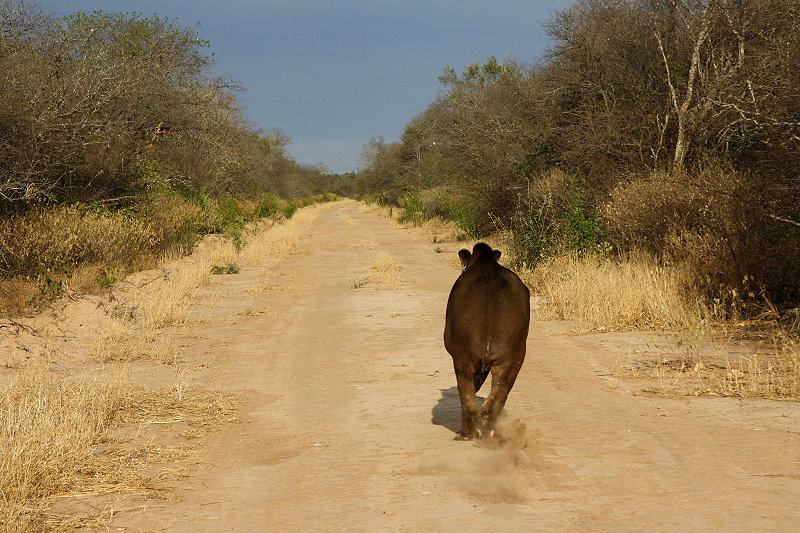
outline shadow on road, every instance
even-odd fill
[[[432,414],[431,423],[435,425],[440,425],[454,432],[458,432],[461,428],[461,406],[457,387],[455,386],[446,389],[440,389],[442,396],[437,403],[432,409]],[[479,409],[482,405],[484,398],[479,396],[476,398]]]

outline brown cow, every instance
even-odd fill
[[[469,440],[481,436],[480,425],[485,435],[494,436],[493,428],[524,361],[530,316],[530,294],[528,289],[515,273],[499,264],[500,250],[494,250],[484,243],[477,243],[471,253],[464,248],[458,252],[463,268],[450,293],[447,306],[444,343],[453,360],[462,409],[462,428],[454,440]],[[483,406],[479,424],[475,394],[481,387],[490,371],[492,375],[491,390]]]

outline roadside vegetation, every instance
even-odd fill
[[[325,169],[297,164],[284,153],[290,139],[279,130],[258,131],[245,120],[236,97],[237,85],[213,74],[208,44],[193,27],[183,27],[174,20],[131,13],[79,13],[59,18],[45,14],[30,2],[0,0],[0,157],[0,315],[16,315],[30,311],[70,291],[100,291],[132,271],[153,267],[160,258],[188,254],[205,234],[225,233],[239,249],[246,225],[259,219],[286,219],[327,187]]]
[[[653,362],[653,372],[678,376],[707,371],[697,393],[800,399],[800,94],[800,3],[796,0],[578,0],[550,21],[551,51],[530,63],[492,58],[459,71],[444,69],[440,96],[410,122],[397,143],[375,138],[363,148],[363,167],[356,174],[333,176],[320,167],[299,165],[285,154],[289,138],[279,130],[259,131],[245,120],[236,97],[237,84],[213,75],[208,43],[192,28],[158,16],[96,12],[54,17],[21,0],[0,0],[0,313],[3,327],[32,330],[22,319],[62,296],[109,291],[127,275],[190,254],[208,234],[221,234],[210,251],[119,312],[107,311],[101,333],[86,346],[87,360],[68,366],[48,338],[44,356],[0,367],[0,531],[46,531],[90,526],[103,515],[58,514],[50,508],[56,496],[133,491],[156,495],[163,486],[142,472],[158,458],[192,453],[185,447],[134,446],[124,430],[132,424],[188,424],[187,439],[197,439],[196,428],[235,418],[235,400],[220,392],[192,390],[178,377],[173,384],[153,390],[114,370],[135,363],[178,368],[179,350],[173,330],[184,323],[195,291],[215,275],[229,275],[295,249],[301,236],[291,223],[308,222],[304,205],[335,198],[325,191],[364,198],[395,211],[403,222],[420,225],[437,216],[453,223],[457,240],[471,241],[499,232],[509,240],[512,262],[544,301],[539,316],[582,321],[590,328],[682,329],[699,339],[712,329],[717,338],[762,340],[762,351],[730,360],[722,353],[709,365],[700,342],[684,343],[685,356]],[[377,258],[367,277],[354,284],[397,287],[403,282],[393,258]]]
[[[458,240],[473,241],[497,233],[507,236],[513,262],[544,301],[539,316],[579,321],[590,329],[679,329],[720,334],[720,327],[745,329],[749,336],[775,338],[774,358],[763,367],[796,374],[798,314],[800,303],[800,39],[800,3],[795,0],[744,1],[644,0],[579,0],[557,13],[546,26],[553,45],[544,55],[529,62],[491,58],[458,71],[449,67],[442,72],[440,95],[409,123],[397,143],[374,138],[363,147],[363,166],[344,192],[397,209],[403,221],[417,225],[434,216],[456,223]],[[747,388],[740,385],[715,389],[728,395]],[[800,388],[782,388],[797,399]]]
[[[236,400],[224,392],[194,388],[182,370],[180,339],[195,292],[216,274],[232,274],[293,250],[303,233],[296,225],[309,221],[301,208],[336,197],[325,192],[332,177],[322,167],[300,165],[285,154],[290,139],[280,130],[261,131],[246,121],[236,96],[237,84],[213,75],[209,44],[191,27],[154,15],[95,12],[55,17],[22,0],[0,0],[0,329],[3,348],[0,385],[0,532],[65,531],[96,526],[114,515],[110,507],[80,509],[69,503],[92,496],[129,492],[152,498],[173,496],[165,482],[182,476],[180,469],[201,447],[206,431],[218,423],[235,420]],[[70,345],[45,327],[44,308],[55,316],[88,293],[104,294],[81,312],[90,333],[69,332]],[[160,267],[145,290],[128,294],[118,288],[128,274]],[[145,437],[153,427],[162,433]]]
[[[97,525],[114,514],[111,510],[80,513],[50,511],[54,496],[82,497],[127,491],[155,498],[169,496],[170,490],[162,483],[170,474],[146,474],[147,466],[189,457],[196,453],[196,446],[188,441],[182,446],[167,446],[155,443],[132,447],[120,428],[132,424],[166,424],[183,423],[195,431],[223,421],[235,421],[235,403],[229,395],[182,390],[178,385],[156,390],[143,387],[122,376],[106,382],[84,376],[65,377],[39,370],[24,372],[0,394],[0,442],[4,443],[0,451],[0,532],[65,531]]]
[[[84,316],[84,320],[96,322],[97,334],[81,339],[87,357],[79,364],[65,362],[65,348],[50,348],[54,341],[43,334],[41,354],[31,346],[25,348],[30,357],[0,369],[0,532],[63,531],[100,526],[113,517],[114,510],[90,507],[82,512],[65,502],[110,494],[136,494],[148,499],[173,498],[171,483],[182,476],[181,469],[202,449],[204,436],[219,423],[236,421],[236,399],[223,391],[198,389],[185,374],[186,354],[180,347],[193,332],[186,321],[197,291],[212,280],[216,265],[228,265],[261,268],[268,260],[294,253],[316,215],[301,209],[289,220],[267,227],[247,229],[240,249],[229,238],[217,237],[207,240],[200,251],[166,265],[131,293],[117,290],[115,297],[96,310],[97,316]],[[132,377],[131,368],[143,369],[147,375],[164,374],[162,386],[144,385]],[[8,324],[33,332],[21,318]],[[147,436],[148,428],[158,428],[159,438]]]
[[[398,143],[373,140],[363,148],[363,166],[354,182],[355,192],[380,203],[402,207],[404,220],[417,223],[434,215],[456,222],[465,241],[501,230],[509,231],[517,265],[534,269],[559,256],[589,257],[587,264],[650,263],[664,269],[688,296],[691,307],[701,300],[720,319],[758,316],[766,311],[782,313],[800,302],[800,192],[798,181],[800,114],[800,56],[790,51],[800,49],[800,4],[794,0],[759,2],[714,2],[622,0],[582,0],[555,15],[546,28],[554,42],[547,54],[531,63],[490,59],[458,71],[448,67],[442,72],[440,96],[408,124]]]

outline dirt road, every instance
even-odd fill
[[[670,399],[643,395],[612,374],[615,350],[591,338],[574,334],[563,324],[532,321],[527,359],[507,405],[509,443],[500,450],[452,440],[461,418],[450,359],[441,342],[446,295],[459,272],[454,257],[460,243],[433,244],[430,237],[408,231],[350,201],[321,206],[298,253],[265,265],[266,276],[256,268],[217,278],[198,300],[195,313],[197,339],[186,345],[184,357],[197,383],[231,392],[241,399],[240,424],[227,425],[213,439],[176,502],[149,503],[145,511],[120,513],[110,530],[190,532],[219,531],[341,532],[614,531],[798,531],[800,527],[800,431],[797,404],[723,399]],[[389,254],[399,267],[400,286],[368,277],[377,257]]]

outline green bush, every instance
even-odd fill
[[[545,204],[536,209],[521,205],[512,216],[510,223],[512,235],[511,245],[517,266],[525,265],[532,267],[544,260],[558,247],[560,230],[559,226],[553,219]]]
[[[283,216],[287,219],[291,218],[294,214],[299,208],[298,204],[293,200],[289,200],[283,207]]]
[[[381,193],[382,194],[376,194],[368,195],[364,198],[364,202],[367,206],[374,204],[380,207],[387,207],[392,205],[389,199],[386,195]]]
[[[573,189],[570,208],[564,226],[565,233],[564,238],[568,249],[577,252],[582,252],[594,247],[599,241],[601,230],[601,224],[599,215],[595,209],[588,209],[584,206],[583,193],[579,186],[575,185]]]
[[[211,274],[217,275],[230,274],[237,274],[241,271],[238,265],[234,263],[229,263],[225,265],[213,265],[210,270]]]
[[[281,212],[282,208],[283,202],[279,196],[275,194],[268,194],[261,197],[256,207],[254,216],[258,218],[273,218]]]
[[[225,234],[233,243],[236,249],[239,250],[244,246],[244,233],[247,221],[247,217],[241,205],[235,198],[229,197],[221,197],[216,200],[215,216],[217,225],[216,230]]]
[[[414,225],[421,225],[425,219],[425,208],[424,204],[417,194],[411,193],[404,196],[400,199],[399,206],[403,209],[403,213],[399,218],[400,223],[410,223]]]
[[[474,203],[465,202],[464,203],[450,204],[445,208],[445,217],[450,220],[456,223],[459,228],[467,239],[480,237],[481,233],[479,223],[481,211]]]

